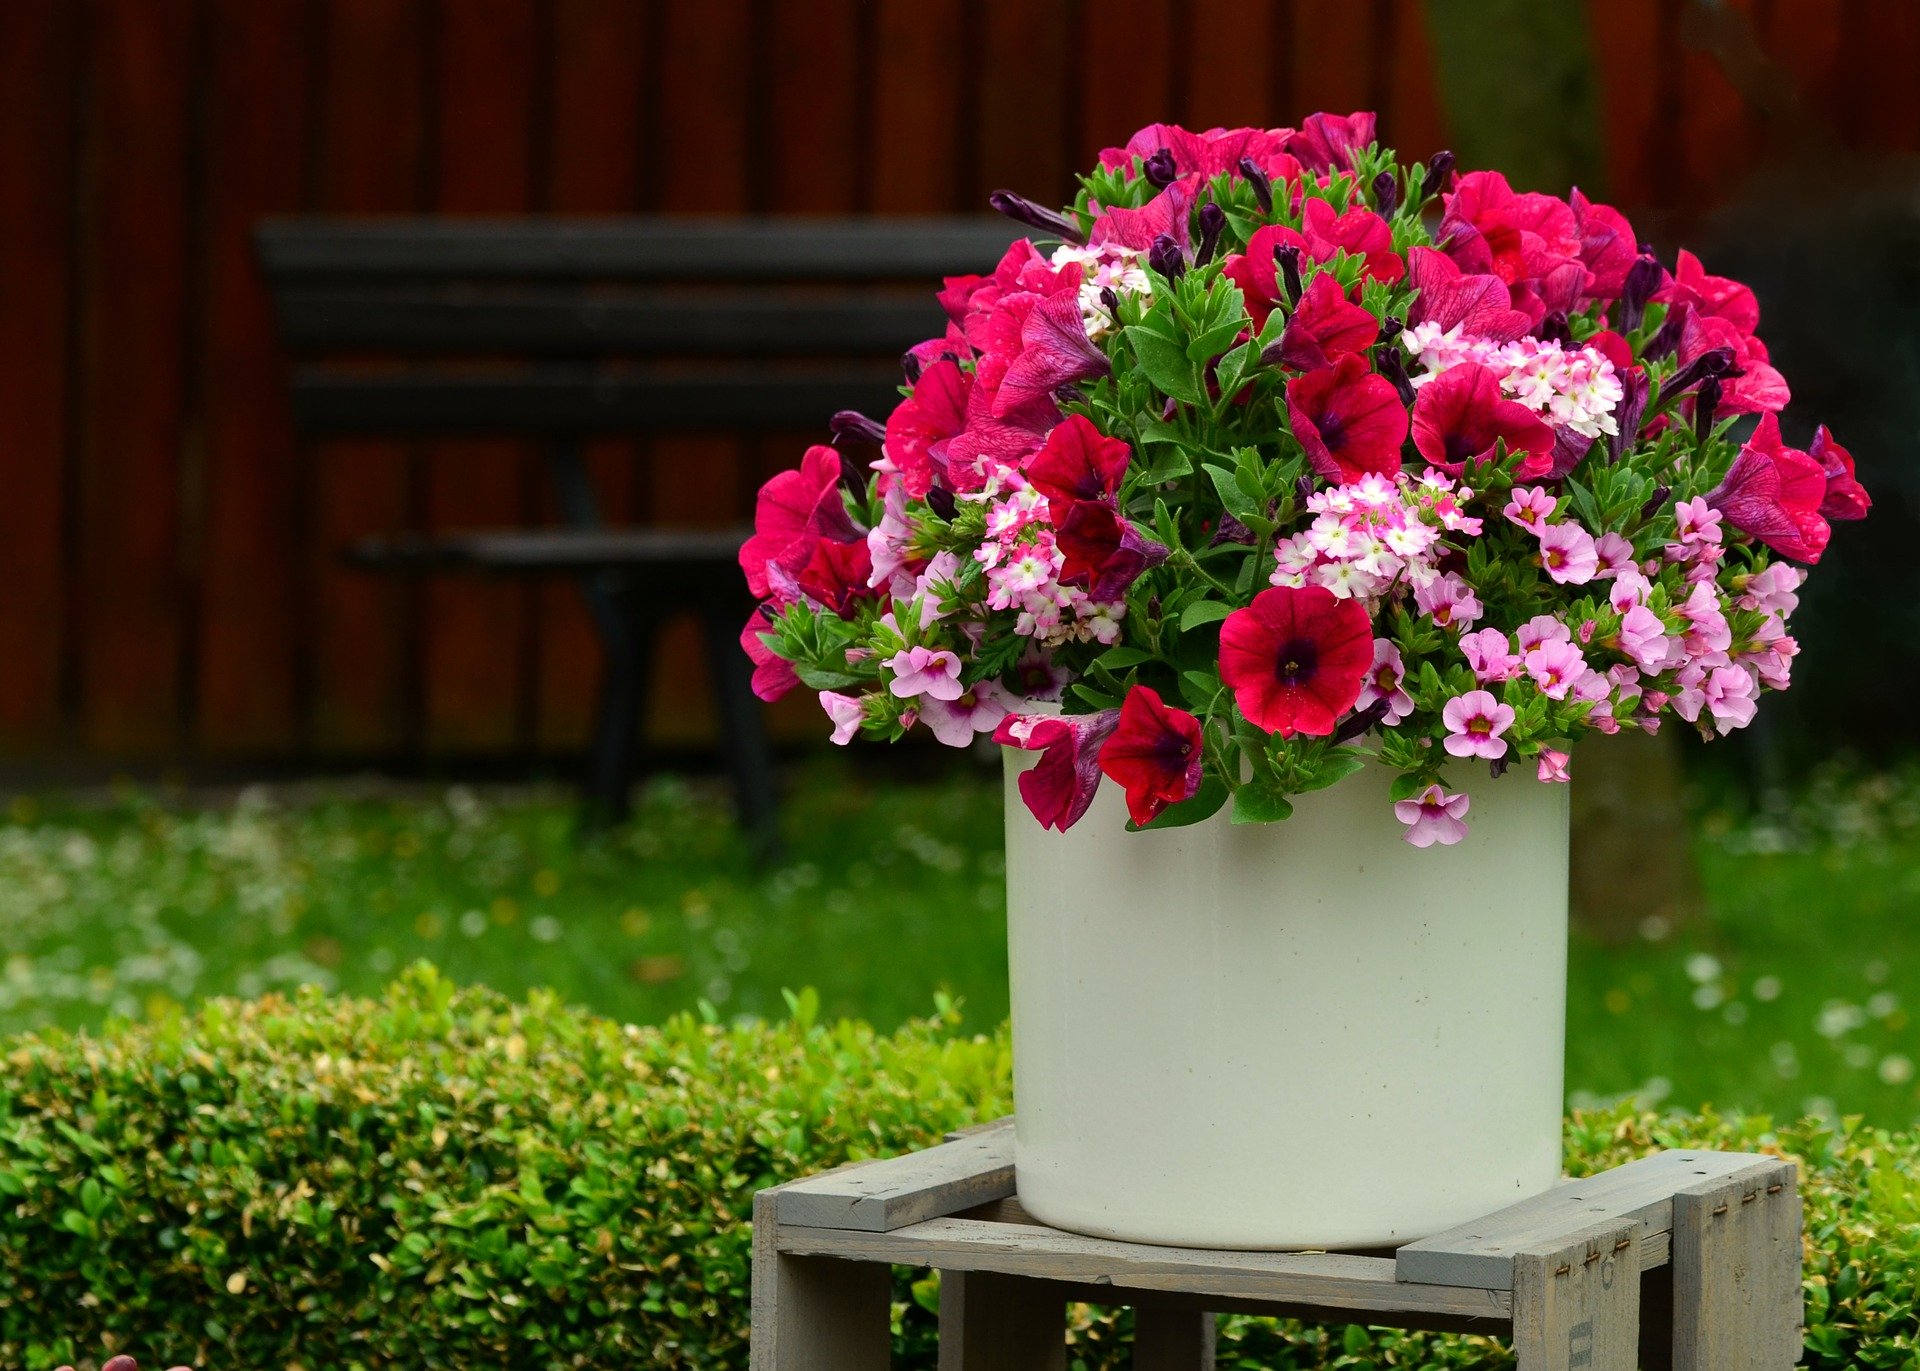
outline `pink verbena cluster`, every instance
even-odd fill
[[[1617,434],[1619,428],[1613,413],[1625,395],[1612,360],[1595,346],[1573,347],[1529,337],[1500,342],[1463,333],[1463,324],[1445,328],[1431,319],[1403,332],[1401,343],[1423,369],[1410,379],[1416,391],[1449,369],[1463,362],[1477,363],[1495,372],[1502,392],[1550,422],[1589,439]]]
[[[1376,602],[1397,584],[1431,596],[1451,596],[1453,590],[1433,590],[1437,583],[1458,584],[1439,569],[1449,531],[1471,538],[1481,532],[1481,519],[1466,514],[1461,505],[1474,494],[1431,467],[1417,478],[1403,472],[1390,479],[1371,472],[1356,482],[1312,493],[1305,502],[1305,510],[1314,516],[1305,529],[1277,543],[1271,585],[1292,587],[1323,586],[1339,597]]]

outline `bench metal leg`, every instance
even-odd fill
[[[1672,1365],[1676,1371],[1780,1371],[1797,1363],[1803,1351],[1803,1318],[1801,1210],[1793,1164],[1782,1161],[1776,1168],[1675,1195],[1672,1236],[1675,1313]]]
[[[779,847],[777,795],[772,761],[763,718],[763,705],[752,689],[752,663],[739,645],[740,624],[746,620],[746,607],[733,615],[721,609],[708,609],[702,613],[702,628],[719,708],[723,747],[731,771],[739,818],[744,830],[762,858],[776,855]]]
[[[750,1348],[750,1371],[888,1371],[891,1346],[891,1268],[883,1264],[788,1256],[777,1251],[772,1191],[756,1196],[754,1208]]]
[[[604,657],[593,742],[585,785],[588,820],[618,824],[629,817],[642,714],[651,657],[652,626],[634,622],[620,611],[616,598],[601,588],[599,602],[591,591],[588,598],[598,611],[595,615]]]
[[[1065,1371],[1065,1299],[1048,1282],[988,1273],[943,1271],[941,1275],[939,1371]]]
[[[1150,1307],[1136,1307],[1132,1371],[1214,1371],[1217,1318],[1211,1313]]]
[[[1639,1345],[1640,1266],[1635,1223],[1627,1222],[1593,1229],[1554,1245],[1516,1254],[1513,1264],[1513,1336],[1519,1371],[1636,1371]]]

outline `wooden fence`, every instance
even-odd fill
[[[577,747],[590,712],[595,649],[569,587],[439,581],[413,587],[343,571],[332,555],[351,536],[380,529],[513,523],[547,517],[541,472],[513,442],[352,443],[302,451],[287,425],[283,371],[247,236],[258,216],[278,212],[883,212],[976,210],[1002,184],[1051,200],[1099,148],[1151,120],[1279,124],[1315,109],[1377,108],[1388,141],[1416,156],[1468,135],[1476,78],[1473,26],[1510,7],[1457,0],[838,0],[7,0],[0,8],[0,755],[278,759],[544,753]],[[1623,207],[1699,208],[1732,191],[1762,153],[1763,116],[1680,0],[1595,0],[1572,19],[1585,49],[1568,102],[1597,127],[1599,189]],[[1920,8],[1906,0],[1752,0],[1727,6],[1801,100],[1858,147],[1913,149],[1920,134],[1910,78],[1920,67]],[[726,523],[789,452],[664,441],[643,452],[609,443],[594,455],[617,517]],[[696,740],[709,726],[695,651],[667,652],[655,736]],[[1539,76],[1524,59],[1506,78],[1520,89]]]

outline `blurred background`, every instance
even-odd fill
[[[1677,856],[1590,926],[1593,954],[1575,961],[1576,1016],[1638,1028],[1574,1043],[1574,1087],[1774,1108],[1861,1108],[1902,1123],[1920,1111],[1899,977],[1920,791],[1903,761],[1916,740],[1915,404],[1920,368],[1910,304],[1920,283],[1920,6],[1905,0],[1598,0],[1574,6],[1479,0],[7,0],[0,8],[0,788],[14,798],[0,841],[0,1027],[75,1024],[306,980],[365,990],[415,954],[513,990],[536,982],[641,1020],[705,1001],[719,1013],[781,1013],[781,988],[816,983],[831,1010],[894,1021],[956,991],[982,1024],[1004,1013],[996,789],[977,760],[913,749],[830,759],[810,700],[771,711],[786,770],[787,860],[756,871],[746,862],[714,769],[715,694],[691,623],[672,626],[656,655],[645,737],[672,774],[655,773],[632,824],[583,839],[565,793],[513,785],[571,776],[591,732],[599,648],[567,581],[370,577],[341,565],[339,549],[364,533],[551,524],[557,515],[538,452],[512,439],[312,441],[294,435],[285,356],[250,236],[265,215],[974,215],[996,187],[1062,202],[1077,170],[1144,123],[1289,125],[1313,110],[1377,109],[1382,138],[1411,160],[1445,147],[1532,190],[1581,189],[1624,210],[1667,260],[1682,242],[1760,293],[1763,335],[1794,389],[1789,438],[1826,421],[1858,457],[1874,516],[1840,530],[1794,624],[1805,646],[1792,694],[1769,701],[1755,730],[1711,754],[1664,749],[1612,781],[1615,853],[1625,805]],[[587,455],[610,523],[721,527],[747,516],[758,483],[796,458],[800,436],[598,440]],[[1587,878],[1609,897],[1633,878],[1616,868]]]

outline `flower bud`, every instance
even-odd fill
[[[1615,410],[1616,432],[1608,437],[1609,461],[1618,461],[1628,446],[1636,440],[1649,398],[1650,388],[1644,371],[1637,367],[1632,367],[1616,374],[1622,389],[1622,397]]]
[[[1455,156],[1450,150],[1441,150],[1432,155],[1426,164],[1424,183],[1428,192],[1436,192],[1443,189],[1455,166]]]
[[[1038,204],[1011,191],[999,190],[987,197],[991,207],[1004,215],[1045,235],[1059,238],[1065,242],[1077,245],[1086,243],[1085,235],[1076,222],[1066,216]]]
[[[1511,754],[1489,760],[1489,774],[1492,779],[1498,779],[1505,774],[1511,763]]]
[[[1389,704],[1384,700],[1379,700],[1352,714],[1339,725],[1333,737],[1333,742],[1337,746],[1363,735],[1383,719]]]
[[[1102,305],[1109,317],[1117,322],[1118,304],[1118,294],[1110,287],[1102,287],[1100,293]]]
[[[1225,213],[1218,204],[1209,201],[1200,207],[1198,214],[1200,237],[1195,256],[1195,266],[1204,265],[1211,260],[1220,237],[1226,225]]]
[[[1177,280],[1186,268],[1185,258],[1178,243],[1168,234],[1163,233],[1156,236],[1149,249],[1148,261],[1151,268],[1169,281]]]
[[[1668,313],[1661,326],[1641,351],[1642,358],[1649,362],[1663,360],[1677,349],[1684,329],[1685,309],[1674,309]]]
[[[1644,318],[1645,306],[1658,286],[1662,273],[1659,261],[1649,253],[1644,253],[1635,259],[1626,276],[1620,299],[1621,316],[1620,327],[1622,332],[1629,333],[1639,328]]]
[[[1238,172],[1249,184],[1263,212],[1270,213],[1273,205],[1271,180],[1263,169],[1249,157],[1242,157],[1238,164]]]
[[[1663,387],[1663,394],[1669,397],[1678,395],[1704,378],[1717,378],[1725,375],[1733,368],[1734,354],[1730,347],[1722,346],[1705,351],[1673,375]]]
[[[1302,282],[1300,270],[1300,252],[1297,246],[1286,244],[1275,247],[1275,260],[1282,279],[1283,291],[1289,308],[1298,301],[1302,293]]]
[[[1145,178],[1156,190],[1163,189],[1178,179],[1178,169],[1170,149],[1161,147],[1144,160],[1143,173]]]
[[[925,499],[930,510],[943,520],[951,521],[957,511],[957,502],[953,493],[942,486],[933,486],[928,491]]]
[[[828,424],[835,445],[845,442],[861,442],[878,445],[885,439],[885,428],[876,421],[854,410],[843,410],[835,413]]]
[[[1700,383],[1696,393],[1693,426],[1696,441],[1703,443],[1711,433],[1716,410],[1721,400],[1722,384],[1718,377],[1709,376]]]
[[[1545,316],[1535,332],[1540,341],[1553,343],[1565,346],[1573,341],[1567,313],[1563,310],[1555,310]]]
[[[1384,218],[1392,219],[1398,206],[1400,188],[1397,176],[1392,170],[1383,170],[1375,176],[1372,185],[1377,212]]]
[[[1663,485],[1656,487],[1654,493],[1643,506],[1640,512],[1640,520],[1644,522],[1650,520],[1664,507],[1671,495],[1671,489]]]
[[[1407,369],[1403,350],[1398,341],[1391,339],[1376,346],[1373,352],[1374,367],[1382,376],[1393,384],[1403,404],[1411,408],[1416,398],[1416,393]]]
[[[924,369],[924,364],[921,358],[913,352],[909,351],[902,356],[902,370],[905,381],[909,386],[916,385]]]

